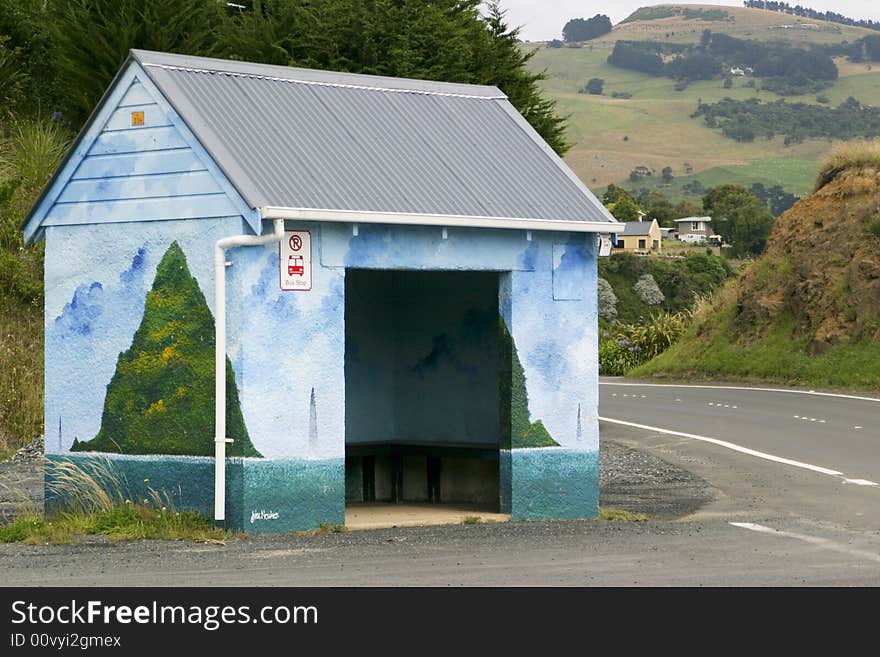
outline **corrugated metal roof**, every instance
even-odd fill
[[[607,210],[536,133],[497,88],[291,68],[133,50],[133,55],[250,205],[255,208],[265,207],[590,222],[615,222]]]
[[[641,222],[625,222],[623,232],[619,233],[619,235],[626,236],[632,236],[649,235],[651,227],[653,222],[647,221],[643,221]]]

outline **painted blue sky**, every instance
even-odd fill
[[[158,263],[173,240],[177,239],[187,256],[190,271],[199,281],[210,309],[214,313],[213,276],[213,244],[219,236],[242,230],[240,218],[214,222],[153,222],[84,226],[50,228],[45,261],[46,275],[46,392],[45,417],[47,450],[58,451],[58,420],[62,421],[62,451],[66,451],[75,438],[90,440],[99,431],[106,387],[115,371],[118,355],[128,349],[143,316],[146,295],[152,285]]]

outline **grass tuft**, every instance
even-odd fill
[[[598,520],[602,521],[625,522],[643,522],[649,520],[649,516],[642,513],[635,513],[619,509],[600,508],[599,513]]]
[[[880,140],[860,141],[845,143],[834,149],[831,155],[826,159],[821,168],[814,186],[813,192],[818,191],[831,182],[842,173],[848,170],[870,168],[880,171]]]

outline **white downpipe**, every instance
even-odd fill
[[[216,242],[214,254],[215,276],[215,439],[215,468],[214,515],[215,521],[225,521],[225,496],[226,474],[225,470],[226,444],[234,441],[226,437],[226,281],[225,269],[227,265],[225,249],[241,246],[256,246],[281,241],[284,236],[284,219],[274,219],[274,233],[259,236],[241,235],[223,238]]]

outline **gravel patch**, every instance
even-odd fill
[[[16,514],[24,510],[43,507],[44,495],[43,477],[44,473],[43,440],[41,436],[19,450],[10,458],[0,462],[0,523],[10,522]]]
[[[676,519],[693,513],[712,500],[711,487],[705,480],[690,472],[661,459],[646,451],[633,449],[608,440],[600,442],[600,505],[604,508],[619,509],[648,515],[652,519]]]

